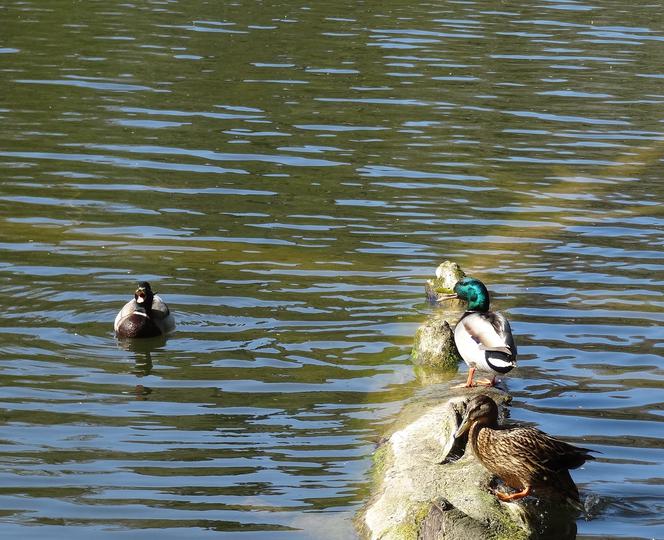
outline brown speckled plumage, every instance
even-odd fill
[[[562,498],[577,506],[580,496],[568,470],[580,467],[587,460],[595,459],[588,453],[592,450],[575,446],[554,438],[539,430],[531,427],[509,428],[498,426],[498,410],[494,401],[487,396],[479,395],[472,399],[468,404],[462,425],[457,432],[457,437],[468,431],[468,440],[476,456],[485,468],[498,476],[507,485],[518,490],[527,492],[520,496],[513,496],[513,501],[535,490],[540,495]],[[503,500],[504,494],[496,494]]]

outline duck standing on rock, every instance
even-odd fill
[[[503,315],[489,310],[490,302],[489,292],[485,286],[480,280],[472,278],[464,278],[456,283],[454,287],[454,294],[447,296],[459,298],[467,302],[467,310],[458,322],[454,331],[454,341],[460,355],[469,367],[469,372],[465,387],[474,387],[473,375],[477,369],[492,373],[492,379],[480,381],[481,385],[494,386],[496,374],[505,374],[516,366],[517,349],[509,323]]]
[[[580,447],[577,447],[552,437],[535,428],[529,427],[510,428],[498,426],[498,407],[492,399],[485,395],[478,395],[469,401],[462,423],[454,435],[456,439],[468,432],[468,442],[472,446],[474,454],[486,469],[495,474],[507,485],[520,491],[509,495],[499,491],[494,492],[501,501],[515,501],[530,495],[533,490],[563,499],[579,510],[580,507],[578,490],[568,471],[579,467],[586,461],[596,459],[588,453],[595,451]]]
[[[134,299],[126,303],[116,317],[114,325],[116,336],[122,338],[141,338],[154,337],[171,333],[175,328],[175,319],[165,302],[158,296],[154,294],[149,283],[142,280],[134,294]]]

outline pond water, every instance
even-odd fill
[[[663,88],[661,3],[562,0],[411,2],[71,2],[8,1],[0,10],[0,134],[0,301],[0,534],[4,538],[168,538],[319,539],[354,538],[352,517],[367,497],[371,453],[396,414],[424,388],[408,359],[414,331],[430,312],[422,285],[441,261],[449,258],[489,285],[496,307],[509,316],[519,344],[520,364],[505,380],[514,400],[511,417],[603,453],[573,475],[594,511],[577,522],[579,538],[664,538],[664,338]],[[179,330],[167,341],[124,346],[112,336],[112,319],[140,280],[148,280],[175,310]],[[452,382],[465,380],[463,365]]]

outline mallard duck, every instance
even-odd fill
[[[507,485],[519,491],[510,495],[496,490],[496,496],[502,501],[514,501],[530,495],[533,490],[564,498],[575,507],[579,508],[579,493],[569,473],[569,469],[574,469],[595,458],[589,454],[593,450],[577,447],[552,437],[537,429],[530,427],[508,428],[498,426],[498,407],[492,399],[484,395],[477,395],[468,402],[463,421],[453,437],[458,438],[469,431],[468,440],[475,455],[485,468],[499,477]]]
[[[160,297],[154,294],[148,282],[141,281],[134,294],[134,299],[126,303],[115,318],[114,329],[117,336],[123,338],[138,338],[153,337],[167,334],[175,330],[175,322],[174,317],[167,306]]]
[[[509,323],[503,315],[489,310],[490,301],[489,292],[482,282],[473,278],[464,278],[454,285],[454,294],[448,297],[457,297],[467,302],[467,309],[458,322],[454,331],[454,339],[458,352],[469,367],[469,372],[465,387],[474,387],[474,372],[478,369],[492,373],[492,379],[479,382],[489,386],[494,386],[496,374],[505,374],[516,366],[517,349]]]

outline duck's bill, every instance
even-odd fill
[[[438,293],[436,297],[440,300],[455,299],[459,298],[458,294],[454,293],[450,294],[446,294]]]
[[[468,419],[464,419],[464,420],[461,425],[456,431],[454,434],[454,438],[458,438],[462,436],[469,430],[471,423]]]
[[[144,289],[140,288],[135,291],[136,301],[139,304],[144,302],[145,300],[145,293]]]

